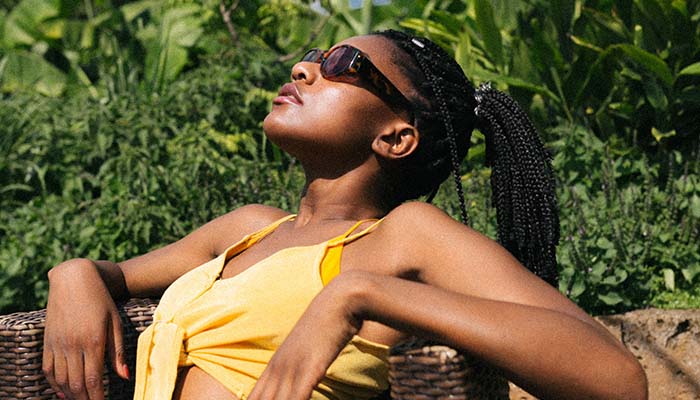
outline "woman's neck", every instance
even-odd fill
[[[301,226],[311,223],[321,223],[336,220],[357,220],[383,217],[389,211],[383,206],[372,174],[364,174],[359,170],[355,170],[336,178],[312,178],[307,176],[307,183],[299,207],[296,225]]]

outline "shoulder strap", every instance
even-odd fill
[[[253,245],[255,243],[274,231],[280,225],[285,222],[295,218],[297,214],[291,214],[281,218],[265,227],[257,231],[247,235],[237,243],[229,247],[223,254],[225,254],[224,259],[227,260]]]
[[[296,214],[291,214],[283,217],[269,225],[256,232],[252,233],[249,237],[248,242],[248,247],[266,236],[274,231],[280,225],[285,222],[294,219],[296,216]]]
[[[374,223],[360,232],[352,234],[354,230],[364,223],[373,220],[363,220],[359,221],[345,233],[329,241],[327,245],[326,253],[319,266],[321,279],[324,286],[327,284],[340,273],[340,263],[343,249],[345,244],[349,243],[371,232],[381,223],[383,219],[374,221]]]

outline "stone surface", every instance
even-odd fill
[[[669,310],[647,309],[634,311],[625,314],[595,317],[612,333],[626,345],[638,359],[645,370],[649,385],[649,400],[700,400],[700,310]],[[510,400],[530,400],[535,398],[518,388],[511,385]]]

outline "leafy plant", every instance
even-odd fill
[[[642,306],[667,304],[670,294],[678,290],[688,293],[700,282],[700,250],[697,245],[700,238],[700,177],[696,164],[689,160],[684,161],[678,152],[672,152],[666,177],[661,177],[661,168],[635,151],[621,151],[611,144],[600,141],[587,130],[579,126],[562,125],[552,132],[563,138],[552,144],[555,152],[554,165],[561,179],[559,194],[562,224],[562,243],[559,250],[559,260],[562,267],[560,289],[586,309],[597,313],[619,311]],[[666,182],[661,186],[657,185],[659,180]]]
[[[556,116],[590,125],[600,138],[621,137],[630,146],[638,146],[653,155],[658,148],[677,148],[687,155],[696,149],[698,141],[697,126],[700,113],[700,93],[698,89],[700,42],[700,4],[696,1],[671,1],[657,0],[617,2],[602,2],[578,0],[543,0],[519,3],[480,0],[466,3],[462,12],[447,12],[434,7],[437,2],[428,2],[423,17],[403,19],[401,25],[432,38],[451,49],[467,74],[477,82],[488,80],[507,88],[523,104],[531,108],[541,128],[558,124]]]
[[[159,92],[180,73],[191,59],[191,54],[201,37],[205,26],[216,14],[211,6],[197,2],[164,2],[149,0],[132,1],[118,7],[103,1],[98,7],[90,1],[82,2],[71,0],[22,0],[5,15],[0,12],[0,28],[4,33],[0,42],[0,89],[5,92],[31,90],[49,96],[61,96],[65,91],[86,90],[94,97],[98,97],[102,86],[96,84],[101,78],[116,79],[122,90],[135,82],[133,75],[143,76],[146,91]]]
[[[223,59],[190,72],[174,83],[159,97],[138,91],[109,99],[95,100],[86,93],[62,100],[32,95],[17,95],[3,100],[4,107],[0,108],[0,144],[6,157],[0,158],[0,307],[3,312],[41,307],[46,295],[46,270],[64,260],[73,257],[120,260],[140,254],[178,239],[196,227],[239,206],[253,202],[272,204],[288,209],[297,202],[301,183],[301,173],[289,158],[271,150],[262,137],[260,125],[280,80],[287,76],[286,68],[268,62],[256,54],[257,75],[247,59]]]

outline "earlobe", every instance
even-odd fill
[[[392,159],[398,159],[403,158],[413,153],[417,147],[419,142],[419,134],[416,128],[407,124],[402,124],[378,135],[373,142],[372,147],[375,152],[385,158]]]

